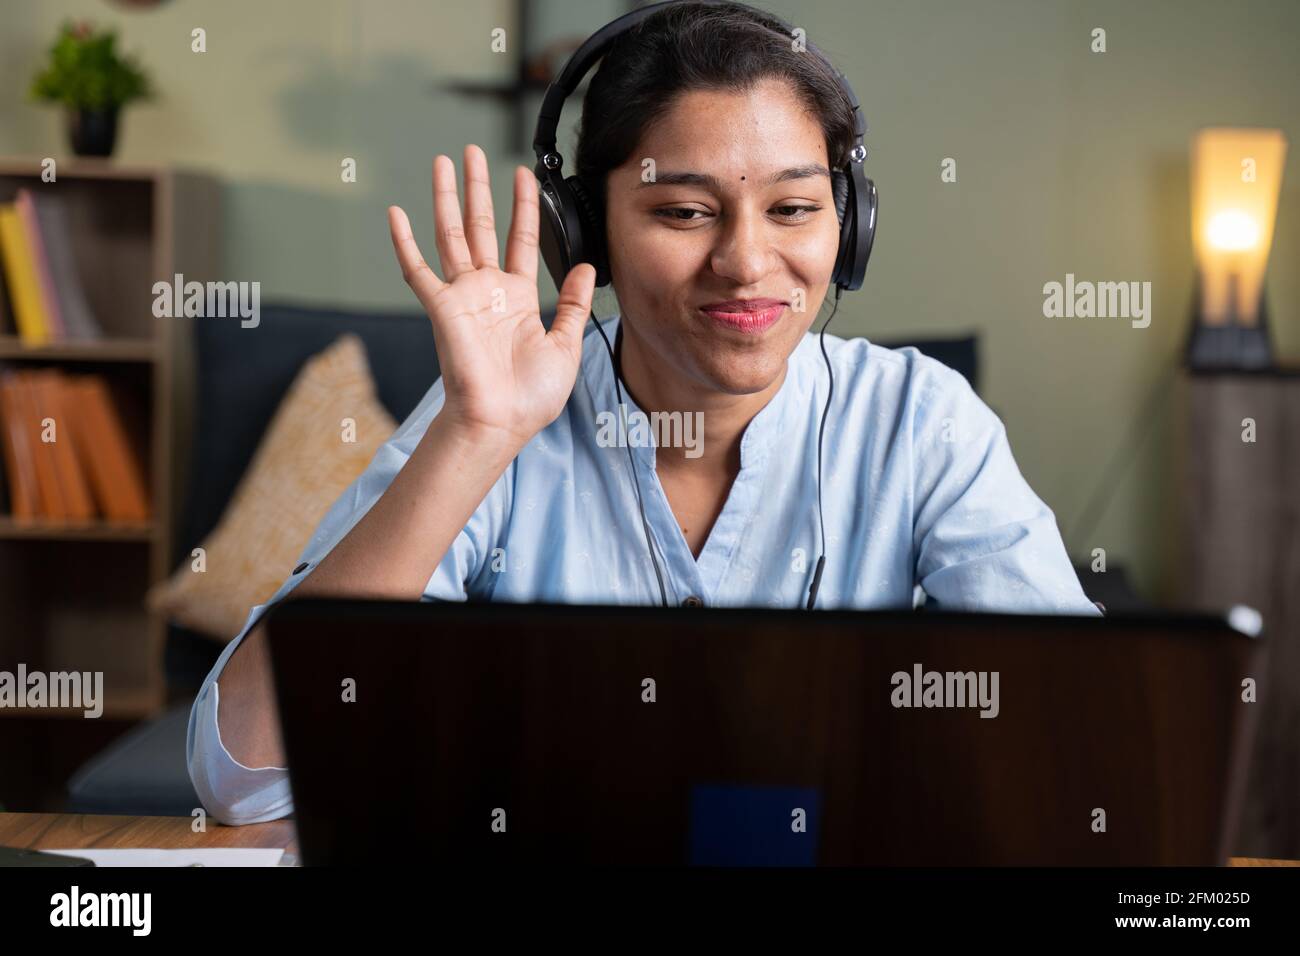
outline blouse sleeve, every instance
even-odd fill
[[[963,376],[933,360],[920,357],[915,371],[912,428],[914,547],[917,583],[939,608],[985,611],[1098,615],[1101,609],[1086,596],[1066,552],[1052,510],[1032,491],[1014,460],[1003,422],[976,394]]]

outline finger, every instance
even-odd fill
[[[506,271],[523,276],[535,282],[537,277],[538,263],[539,215],[537,181],[533,172],[524,166],[518,166],[515,172],[512,220],[506,247]]]
[[[576,353],[580,352],[584,328],[590,314],[595,285],[596,269],[588,263],[578,263],[567,275],[560,289],[556,315],[547,337],[553,336]]]
[[[412,232],[408,217],[399,206],[389,206],[388,211],[390,234],[403,277],[428,312],[433,298],[445,285],[428,265],[421,253]]]
[[[462,273],[473,271],[474,267],[466,242],[457,190],[454,165],[448,156],[440,155],[435,158],[433,166],[433,182],[436,241],[445,281],[449,283]]]
[[[498,252],[490,184],[490,178],[486,155],[480,147],[472,144],[466,146],[464,152],[465,200],[465,226],[470,256],[476,268],[490,267],[498,268]]]

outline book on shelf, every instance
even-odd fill
[[[2,433],[4,427],[3,410],[3,383],[0,381],[0,515],[12,514],[14,509],[8,484],[6,462],[3,449],[6,443]]]
[[[0,334],[18,334],[25,344],[36,345],[60,341],[97,341],[105,336],[91,309],[75,258],[70,221],[65,201],[57,195],[44,195],[20,187],[13,203],[0,204],[0,256],[3,260],[4,282],[7,301],[0,306]]]
[[[37,515],[35,470],[28,447],[22,409],[18,400],[19,373],[4,369],[0,374],[0,448],[2,452],[10,503],[9,513],[16,519],[31,519]]]
[[[44,434],[48,426],[42,423],[44,418],[35,385],[35,380],[31,371],[24,371],[19,373],[19,407],[23,416],[22,422],[27,435],[27,443],[30,448],[38,485],[39,508],[42,515],[54,521],[62,522],[68,519],[62,489],[58,481],[54,458],[50,448],[53,442],[47,441]],[[51,437],[57,438],[57,434],[50,431]]]
[[[3,257],[3,241],[0,239],[0,336],[17,335],[17,327],[11,304],[11,295],[7,278],[7,269]]]
[[[61,196],[31,194],[39,233],[43,241],[54,291],[58,300],[63,329],[66,339],[82,341],[103,339],[104,334],[90,306],[75,258],[70,220],[65,201]],[[19,195],[28,191],[19,189]]]
[[[54,368],[29,372],[32,390],[38,404],[38,410],[42,423],[50,419],[56,441],[44,443],[43,448],[51,455],[65,513],[69,520],[83,522],[93,519],[96,513],[83,468],[76,455],[76,443],[67,432],[78,417],[68,390],[62,383],[63,374]],[[58,428],[65,430],[63,435],[58,434]]]
[[[116,522],[143,523],[150,519],[150,503],[142,465],[132,448],[106,379],[96,374],[71,375],[57,369],[0,371],[0,442],[11,516],[15,519],[36,519],[58,524],[83,523],[101,518]]]
[[[69,378],[71,403],[78,413],[72,418],[74,446],[84,450],[91,484],[101,512],[105,517],[120,521],[143,522],[150,519],[150,506],[142,469],[132,452],[121,419],[113,402],[105,379],[98,375],[77,375]]]
[[[22,230],[22,237],[27,245],[29,259],[39,288],[44,320],[47,324],[49,340],[59,340],[65,338],[66,334],[52,277],[50,272],[47,252],[37,219],[34,201],[29,189],[18,189],[15,198],[15,206]]]
[[[12,203],[2,203],[0,207],[0,258],[3,262],[10,302],[17,333],[26,345],[40,345],[49,341],[49,325],[45,315],[42,292],[16,205]]]

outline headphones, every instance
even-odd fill
[[[558,289],[575,264],[588,261],[596,270],[596,286],[606,286],[611,280],[605,240],[604,200],[577,176],[564,177],[563,160],[556,147],[556,135],[563,104],[616,39],[656,13],[680,1],[670,0],[643,7],[612,21],[587,39],[570,57],[559,76],[548,86],[538,117],[533,144],[536,159],[535,174],[539,182],[540,228],[539,242],[545,263]],[[867,126],[857,99],[844,75],[810,41],[806,47],[829,67],[852,107],[855,127],[854,140],[844,167],[832,170],[832,193],[840,228],[838,252],[831,280],[840,291],[852,291],[861,287],[873,243],[877,216],[877,190],[862,168],[868,154],[863,139]],[[793,37],[796,33],[783,21],[765,12]]]
[[[548,86],[540,109],[533,144],[536,159],[535,174],[539,183],[540,230],[539,247],[557,290],[575,264],[586,261],[595,267],[597,287],[609,285],[611,278],[606,246],[603,198],[578,176],[564,177],[563,160],[556,147],[556,134],[564,102],[615,40],[651,16],[681,1],[670,0],[643,7],[612,21],[587,39],[570,57],[559,76]],[[862,140],[867,128],[856,97],[844,75],[810,42],[805,47],[827,65],[853,109],[854,140],[844,167],[831,170],[832,195],[839,224],[839,244],[831,281],[835,288],[835,307],[821,329],[821,349],[831,379],[818,433],[818,519],[821,532],[821,550],[808,591],[807,609],[813,610],[825,565],[825,531],[821,498],[822,444],[834,385],[831,364],[826,351],[824,333],[837,308],[841,292],[860,289],[873,243],[877,218],[877,190],[862,168],[868,153]],[[667,593],[651,535],[630,446],[628,453],[643,530],[664,606],[668,605]],[[609,352],[620,409],[624,408],[616,356],[599,322],[594,323]],[[795,31],[778,17],[763,13],[793,38]]]

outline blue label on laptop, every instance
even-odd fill
[[[691,788],[688,861],[692,866],[810,866],[815,864],[820,831],[821,795],[818,788],[723,785],[696,785]]]

